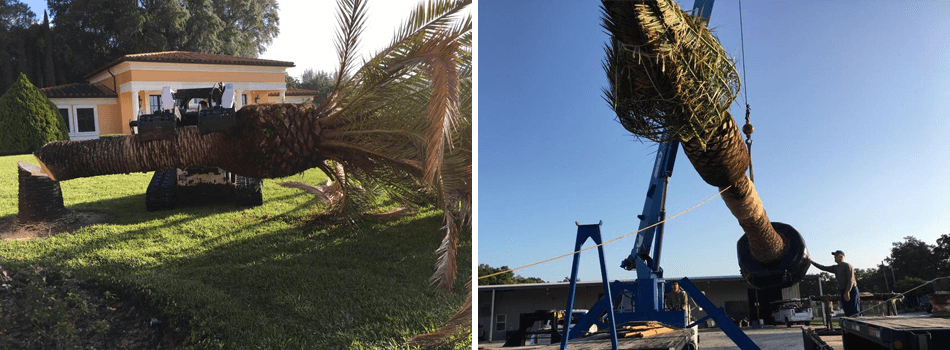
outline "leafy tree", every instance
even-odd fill
[[[934,247],[912,236],[908,236],[904,238],[904,242],[894,242],[890,256],[887,260],[893,269],[896,275],[907,277],[917,277],[929,280],[939,276],[938,266],[942,264],[934,251]]]
[[[66,76],[66,81],[80,81],[85,74],[126,54],[145,52],[175,50],[222,54],[246,57],[255,57],[264,51],[279,31],[278,6],[276,0],[163,0],[117,1],[107,0],[49,0],[48,4],[53,20],[53,31],[55,42],[62,44],[55,46],[54,60],[70,63],[59,67]]]
[[[937,263],[937,268],[940,276],[950,276],[950,234],[943,234],[937,239],[936,244],[933,249]]]
[[[897,282],[895,291],[902,292],[910,291],[910,290],[923,284],[927,281],[921,278],[915,277],[905,277]],[[910,293],[912,295],[920,295],[928,293],[930,291],[926,288],[920,288],[915,290]]]
[[[876,293],[889,292],[888,288],[893,288],[889,280],[886,285],[880,266],[878,267],[865,269],[855,268],[855,278],[861,292],[867,292]]]
[[[35,14],[31,11],[27,5],[17,0],[5,0],[0,3],[0,91],[5,91],[17,78],[17,73],[20,65],[18,61],[23,61],[22,55],[17,55],[24,38],[23,37],[24,32],[31,24],[35,19]]]
[[[31,152],[49,142],[61,140],[68,140],[68,135],[64,121],[55,105],[40,92],[28,79],[25,74],[21,73],[20,77],[0,99],[0,153],[6,154]]]
[[[478,285],[498,285],[515,284],[538,283],[545,283],[546,281],[536,277],[523,277],[519,275],[515,275],[512,271],[509,271],[504,273],[483,279],[478,280]],[[495,268],[485,264],[479,264],[478,269],[478,273],[479,277],[489,275],[503,271],[509,270],[509,266],[502,266],[499,268]]]
[[[837,280],[835,275],[830,273],[824,272],[819,273],[819,279],[821,282],[823,291],[830,287],[832,291],[831,293],[826,291],[825,294],[834,294],[834,289],[836,289],[837,284]]]
[[[318,105],[323,102],[333,89],[334,85],[334,80],[331,73],[324,71],[316,71],[308,68],[303,73],[299,83],[296,88],[318,91],[318,93],[313,102]]]
[[[224,24],[219,35],[221,43],[218,52],[230,55],[249,57],[254,57],[263,53],[279,32],[278,4],[276,0],[212,0],[211,4],[215,14],[219,17]]]
[[[287,88],[299,88],[300,84],[297,80],[297,79],[292,76],[288,73],[285,73],[285,83]]]

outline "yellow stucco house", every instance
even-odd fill
[[[40,89],[57,106],[68,126],[70,140],[94,139],[107,134],[130,134],[129,120],[137,120],[138,116],[156,111],[159,107],[163,87],[168,86],[173,89],[190,88],[208,88],[220,82],[233,84],[235,91],[235,108],[239,109],[245,105],[261,103],[300,103],[313,98],[318,92],[310,90],[288,89],[285,82],[286,69],[295,65],[291,62],[178,51],[169,51],[126,55],[85,76],[86,82],[56,86]]]

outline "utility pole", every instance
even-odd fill
[[[892,273],[892,280],[894,285],[896,290],[896,275],[895,277],[893,267],[891,264],[890,269]]]
[[[886,271],[886,265],[884,265],[884,261],[882,261],[881,268],[882,273],[884,277],[885,287],[887,292],[889,292],[891,290],[888,284],[888,281]]]

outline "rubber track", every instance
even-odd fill
[[[149,211],[164,210],[175,208],[175,192],[177,188],[177,170],[173,168],[164,170],[156,171],[153,176],[146,191],[146,209]]]
[[[244,206],[257,206],[262,205],[262,194],[261,183],[259,179],[239,175],[235,175],[235,200],[237,205]]]

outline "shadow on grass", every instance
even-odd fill
[[[368,224],[358,231],[351,226],[340,226],[327,230],[304,226],[230,239],[217,238],[213,249],[159,266],[148,273],[174,278],[178,286],[165,285],[170,294],[178,294],[184,289],[191,290],[189,302],[199,305],[198,318],[217,321],[214,327],[222,330],[227,338],[226,347],[269,348],[277,346],[299,348],[395,347],[410,336],[430,331],[453,314],[465,299],[464,281],[470,278],[471,246],[465,244],[458,264],[462,267],[453,293],[442,293],[428,282],[437,257],[435,251],[441,241],[441,218],[436,214],[384,223]]]
[[[137,240],[143,244],[151,240],[142,238],[156,228],[151,226],[86,241],[59,254],[50,250],[45,257],[52,263],[68,260],[79,251],[94,251],[93,263],[79,268],[80,272],[158,298],[156,303],[177,313],[191,314],[201,326],[194,328],[196,339],[217,338],[228,348],[311,348],[396,347],[410,336],[431,330],[454,313],[463,300],[464,284],[471,272],[461,271],[455,293],[443,293],[428,283],[436,258],[435,250],[441,241],[441,216],[429,213],[388,222],[366,222],[358,230],[352,225],[343,224],[328,228],[308,224],[293,226],[267,221],[222,230],[198,243],[204,250],[152,264],[136,266],[134,260],[110,258],[118,242]],[[184,225],[186,218],[165,222],[166,226]],[[470,243],[466,262],[460,261],[459,266],[471,266],[471,247]]]

